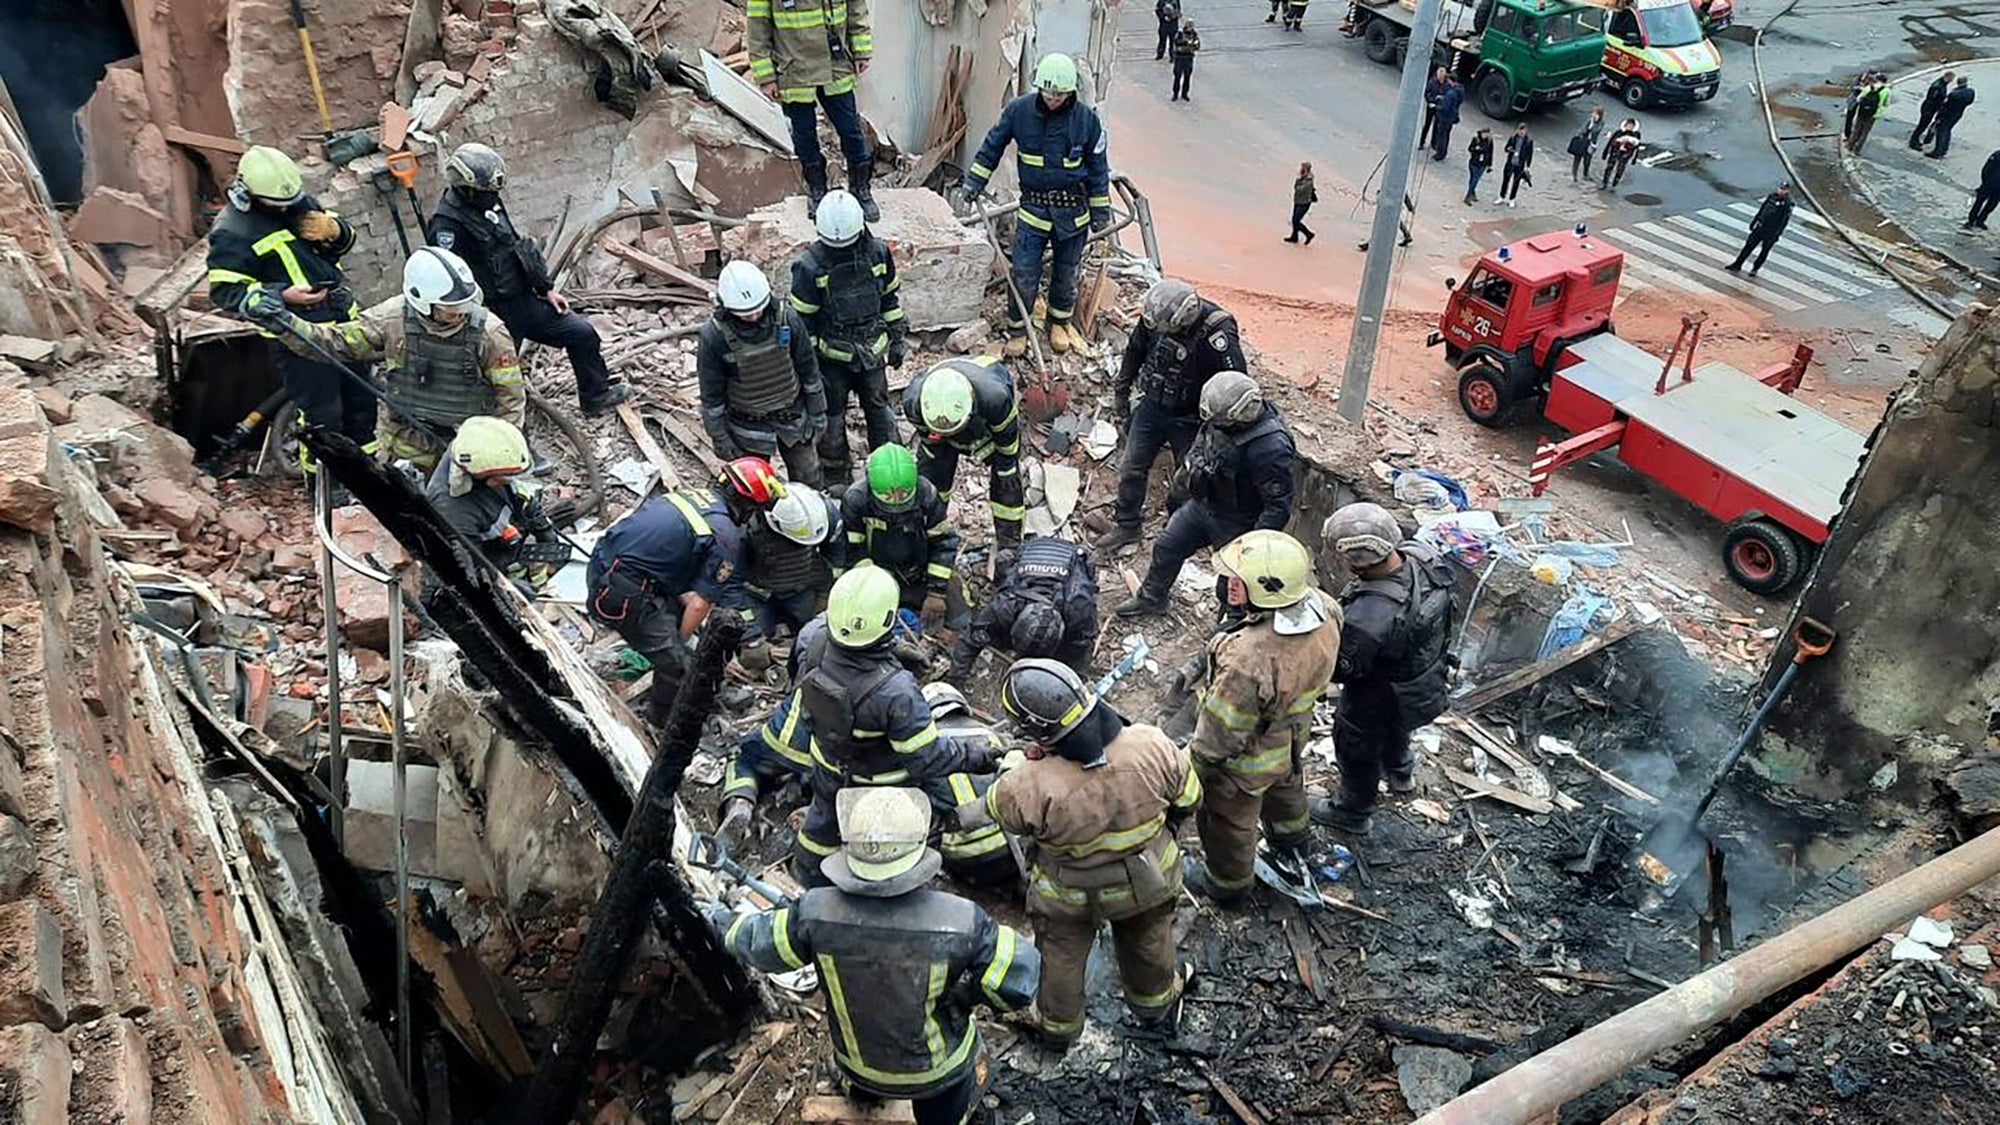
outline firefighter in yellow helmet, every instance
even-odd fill
[[[571,546],[559,535],[559,528],[575,519],[575,504],[527,484],[524,479],[532,460],[526,438],[514,423],[496,416],[473,416],[462,422],[426,486],[426,496],[441,516],[531,596],[571,557]]]

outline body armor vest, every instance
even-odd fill
[[[1206,496],[1211,494],[1214,486],[1233,482],[1234,472],[1229,473],[1229,481],[1220,480],[1224,469],[1230,465],[1234,452],[1267,434],[1282,430],[1283,424],[1276,412],[1267,412],[1257,421],[1237,431],[1226,431],[1214,425],[1204,425],[1190,451],[1188,467],[1191,494]]]
[[[766,341],[754,342],[745,340],[731,316],[720,315],[717,321],[736,367],[735,375],[727,382],[727,402],[730,415],[746,419],[761,419],[797,406],[801,384],[791,361],[789,325],[781,320]],[[767,316],[781,316],[780,310],[773,308]]]
[[[497,201],[485,210],[475,209],[454,190],[441,195],[435,214],[452,219],[461,233],[474,243],[470,246],[454,245],[451,249],[469,262],[480,281],[489,301],[497,301],[547,289],[546,266],[539,248],[533,240],[523,238],[514,230],[510,219]]]
[[[869,335],[880,323],[882,299],[879,283],[873,272],[872,256],[859,248],[850,248],[833,254],[828,271],[826,310],[830,323],[844,334]]]
[[[886,735],[877,734],[864,739],[856,736],[856,717],[862,704],[901,668],[891,659],[864,676],[845,681],[836,678],[825,669],[825,659],[832,641],[829,633],[822,631],[806,654],[813,668],[799,680],[801,703],[811,720],[814,739],[828,760],[849,768],[860,761],[877,747],[887,749]]]
[[[1386,598],[1397,606],[1397,615],[1383,649],[1383,673],[1398,704],[1399,717],[1405,729],[1415,729],[1442,714],[1447,705],[1447,649],[1452,611],[1452,577],[1448,564],[1427,547],[1407,541],[1398,547],[1407,564],[1395,574],[1359,583],[1357,596],[1372,594]]]
[[[1052,538],[1040,538],[1028,541],[1020,550],[1015,566],[1015,573],[1020,577],[1025,588],[1051,592],[1059,597],[1073,569],[1078,550],[1075,544]]]
[[[753,519],[747,531],[751,564],[746,579],[751,585],[781,594],[787,594],[803,590],[812,585],[817,575],[819,548],[795,542],[769,528],[761,518]]]
[[[1140,394],[1179,414],[1192,412],[1198,405],[1201,385],[1189,377],[1188,367],[1197,347],[1211,334],[1234,322],[1232,315],[1221,307],[1214,307],[1186,337],[1165,332],[1155,332],[1138,380]]]
[[[406,305],[403,316],[404,352],[402,365],[387,368],[388,400],[396,410],[424,421],[455,428],[469,416],[492,413],[497,405],[497,394],[482,372],[480,354],[487,314],[483,308],[472,307],[459,330],[447,336],[435,334],[412,308]]]

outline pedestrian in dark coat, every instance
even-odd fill
[[[1427,146],[1435,123],[1436,105],[1449,81],[1447,68],[1439,65],[1426,81],[1424,92],[1424,113],[1417,146],[1422,148]]]
[[[1501,199],[1509,206],[1517,205],[1518,192],[1522,183],[1532,183],[1531,170],[1534,153],[1534,142],[1528,131],[1527,124],[1523,122],[1516,125],[1515,131],[1506,144],[1501,193]]]
[[[1989,229],[1986,220],[2000,202],[2000,151],[1996,151],[1987,158],[1982,169],[1980,182],[1967,218],[1963,225],[1965,229]]]
[[[1617,186],[1634,158],[1641,139],[1641,134],[1636,119],[1627,117],[1605,143],[1603,154],[1605,162],[1600,179],[1600,188],[1606,190]]]
[[[1871,71],[1864,71],[1856,79],[1850,87],[1846,96],[1843,119],[1842,136],[1844,142],[1850,141],[1858,115],[1863,96],[1876,75]]]
[[[1443,161],[1448,154],[1450,134],[1458,120],[1463,98],[1463,86],[1454,78],[1447,76],[1445,89],[1441,92],[1436,107],[1432,138],[1433,161]]]
[[[1181,17],[1181,8],[1178,0],[1156,0],[1155,10],[1157,25],[1156,61],[1164,59],[1179,28]]]
[[[1789,223],[1795,204],[1790,195],[1789,184],[1780,184],[1775,191],[1766,196],[1750,224],[1750,232],[1736,259],[1725,268],[1731,271],[1739,271],[1753,249],[1757,251],[1751,272],[1757,272]]]
[[[1914,150],[1922,150],[1931,140],[1936,118],[1951,88],[1955,75],[1954,71],[1946,71],[1927,87],[1919,109],[1919,119],[1908,141],[1908,147]]]
[[[1585,122],[1569,140],[1567,150],[1572,157],[1572,181],[1577,182],[1580,173],[1585,180],[1592,175],[1593,163],[1598,143],[1605,126],[1603,107],[1594,107]]]
[[[1490,127],[1482,125],[1468,144],[1468,185],[1464,200],[1467,205],[1477,202],[1476,189],[1483,176],[1491,167],[1494,157],[1494,150]]]
[[[1303,220],[1312,205],[1318,201],[1311,163],[1302,161],[1293,189],[1293,206],[1291,220],[1291,231],[1285,241],[1297,243],[1303,237],[1304,243],[1309,245],[1315,236],[1313,231],[1304,225]]]
[[[1969,76],[1960,76],[1938,111],[1934,127],[1934,143],[1927,155],[1933,158],[1940,158],[1948,153],[1953,130],[1975,99],[1975,94],[1969,83]]]
[[[1174,38],[1172,44],[1172,95],[1169,100],[1189,100],[1189,87],[1196,54],[1201,50],[1201,44],[1193,20],[1185,20]]]

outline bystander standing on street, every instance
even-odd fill
[[[1532,184],[1531,167],[1535,149],[1534,142],[1524,121],[1516,125],[1514,133],[1508,139],[1505,150],[1500,197],[1507,206],[1516,206],[1519,189],[1525,183]]]
[[[1482,125],[1468,144],[1468,185],[1464,200],[1467,205],[1477,202],[1476,189],[1483,176],[1492,166],[1494,151],[1490,127]]]
[[[1920,105],[1918,121],[1909,138],[1908,147],[1914,150],[1922,150],[1932,139],[1936,118],[1953,84],[1955,72],[1947,70],[1929,84]]]
[[[1986,220],[2000,202],[2000,150],[1995,150],[1986,160],[1982,168],[1980,181],[1967,217],[1962,226],[1966,229],[1989,229]]]
[[[1886,110],[1890,97],[1890,87],[1883,75],[1879,72],[1872,77],[1861,93],[1848,139],[1849,150],[1857,155],[1861,152],[1876,122]]]
[[[1572,181],[1576,182],[1580,176],[1586,180],[1592,175],[1594,156],[1605,125],[1603,107],[1593,107],[1590,115],[1568,142],[1567,151],[1572,157]]]
[[[1293,186],[1293,203],[1291,221],[1291,231],[1284,241],[1298,243],[1303,235],[1304,244],[1310,244],[1314,237],[1314,232],[1304,224],[1303,219],[1309,210],[1318,200],[1311,162],[1302,162]]]
[[[1944,100],[1937,112],[1934,128],[1934,143],[1927,155],[1933,158],[1941,158],[1949,152],[1953,131],[1975,99],[1975,93],[1970,84],[1969,76],[1959,76],[1954,87]]]
[[[1463,86],[1455,79],[1448,75],[1435,107],[1435,121],[1431,133],[1433,161],[1443,161],[1448,156],[1450,135],[1459,117],[1459,112],[1463,99]]]
[[[1193,21],[1189,19],[1184,21],[1172,41],[1172,93],[1170,100],[1189,101],[1189,88],[1196,55],[1201,49],[1200,39]]]
[[[1444,67],[1438,66],[1426,81],[1424,91],[1424,112],[1418,140],[1418,147],[1423,148],[1429,145],[1432,132],[1435,124],[1437,104],[1449,82],[1448,70]]]
[[[1769,253],[1788,225],[1795,206],[1788,183],[1782,183],[1762,201],[1757,212],[1750,222],[1748,235],[1735,260],[1725,268],[1732,272],[1739,271],[1754,249],[1757,256],[1751,268],[1753,273],[1759,272]]]

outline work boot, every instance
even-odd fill
[[[1246,887],[1238,890],[1225,890],[1217,887],[1204,861],[1192,856],[1183,856],[1183,880],[1190,891],[1208,900],[1218,907],[1225,909],[1235,909],[1244,905],[1248,898],[1250,888]]]
[[[1333,799],[1316,798],[1309,804],[1309,816],[1313,823],[1332,828],[1354,836],[1366,836],[1372,827],[1371,813],[1354,810]]]
[[[864,220],[871,223],[879,221],[881,217],[879,208],[872,194],[871,184],[873,160],[849,168],[849,190],[856,198],[863,210]]]
[[[1015,328],[1010,327],[1008,337],[1002,345],[1002,354],[1004,358],[1013,359],[1019,359],[1026,355],[1029,349],[1027,334],[1029,330],[1025,327]]]
[[[1022,523],[1010,520],[1002,521],[996,520],[995,525],[993,542],[997,560],[1005,563],[1020,546],[1022,539]],[[1004,564],[999,572],[1004,574],[1005,570]]]
[[[1051,349],[1058,354],[1067,352],[1071,350],[1071,337],[1067,322],[1050,320],[1046,325],[1046,333],[1049,340]]]
[[[633,396],[631,385],[621,382],[609,384],[603,392],[597,395],[581,399],[580,406],[586,416],[596,417],[611,412],[619,405],[631,400]]]
[[[1093,544],[1098,551],[1110,551],[1141,541],[1141,528],[1136,525],[1114,525],[1114,527],[1099,536]]]
[[[1405,795],[1415,792],[1418,786],[1413,769],[1412,771],[1388,771],[1386,777],[1390,793],[1398,795]]]
[[[823,162],[815,166],[802,166],[802,173],[807,190],[806,213],[809,220],[816,216],[817,207],[828,191],[826,166]]]
[[[1157,615],[1167,612],[1169,599],[1163,594],[1152,594],[1143,588],[1116,608],[1113,613],[1119,617],[1133,617]]]

